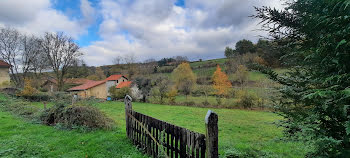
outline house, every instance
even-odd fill
[[[58,84],[57,80],[52,78],[49,78],[47,79],[42,83],[40,87],[47,90],[48,91],[53,92],[58,90]],[[84,78],[67,78],[69,79],[64,79],[64,83],[69,87],[73,87],[81,85],[91,81],[93,80],[89,80]]]
[[[7,82],[9,83],[10,81],[9,68],[12,66],[6,62],[2,60],[0,60],[0,84],[2,84]]]
[[[68,89],[69,92],[77,94],[79,97],[83,98],[96,97],[94,98],[106,99],[109,94],[108,90],[112,87],[120,88],[125,87],[130,87],[131,83],[125,76],[121,75],[112,75],[110,76],[104,80],[100,81],[91,81],[79,86],[78,86]]]

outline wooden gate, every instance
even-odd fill
[[[131,100],[132,102],[131,96],[125,96],[125,108],[126,130],[127,136],[132,140],[133,144],[144,150],[144,152],[153,157],[182,158],[218,158],[218,130],[217,125],[218,119],[217,115],[209,110],[205,119],[206,125],[207,130],[206,135],[183,128],[154,118],[135,111],[132,108]]]

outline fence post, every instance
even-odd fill
[[[132,109],[132,98],[128,95],[126,95],[124,100],[125,106],[125,113],[126,129],[126,133],[129,138],[130,136],[130,129],[129,131],[130,124],[130,120],[128,114],[129,113],[131,113]]]
[[[206,130],[206,152],[207,158],[218,158],[218,115],[210,110],[209,109],[205,118]]]

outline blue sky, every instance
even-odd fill
[[[193,60],[204,59],[220,58],[224,56],[224,50],[226,46],[234,47],[234,44],[242,38],[256,41],[260,35],[265,36],[267,32],[256,31],[258,27],[256,19],[249,18],[248,16],[254,14],[254,10],[253,6],[270,6],[280,8],[282,7],[280,0],[166,0],[29,0],[0,0],[0,27],[8,26],[16,28],[22,32],[28,34],[32,34],[40,36],[45,32],[62,32],[74,38],[81,48],[80,51],[84,53],[83,60],[89,65],[97,66],[101,65],[112,64],[113,58],[121,58],[129,56],[135,56],[137,61],[143,61],[151,58],[156,59],[181,55],[186,56]]]

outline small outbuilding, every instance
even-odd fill
[[[0,60],[0,84],[2,84],[8,82],[9,85],[10,81],[9,68],[12,66],[6,62],[2,60]]]

